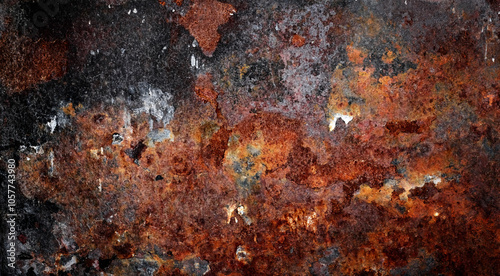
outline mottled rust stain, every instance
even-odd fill
[[[498,45],[498,17],[484,21],[466,2],[434,1],[408,1],[408,5],[388,3],[309,3],[262,6],[237,2],[226,3],[204,0],[192,2],[186,14],[178,22],[190,32],[171,40],[169,62],[183,57],[180,53],[195,37],[206,56],[212,56],[220,40],[243,33],[249,46],[238,46],[238,52],[221,53],[217,65],[203,56],[207,68],[188,67],[193,50],[184,56],[189,77],[175,75],[172,84],[180,78],[187,85],[145,103],[145,108],[120,97],[76,108],[65,102],[62,110],[68,121],[43,144],[43,153],[26,150],[19,153],[20,190],[27,198],[56,204],[60,210],[53,215],[56,222],[67,227],[57,233],[62,242],[54,254],[59,263],[49,271],[56,274],[71,255],[79,256],[79,269],[121,275],[138,274],[139,268],[148,267],[158,275],[492,275],[499,270],[500,227],[499,188],[500,112],[499,89],[500,77]],[[267,15],[243,31],[223,28],[236,8],[243,13],[236,25],[252,20],[254,13]],[[171,96],[175,113],[169,122],[161,125],[153,107],[163,112]],[[131,98],[145,99],[158,91],[150,87],[143,93],[135,89]],[[43,79],[41,72],[35,79],[12,85],[23,89]],[[42,68],[54,68],[61,62],[44,60]],[[167,3],[182,7],[182,1]]]

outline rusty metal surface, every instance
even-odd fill
[[[17,215],[15,268],[9,267],[4,248],[2,274],[11,275],[494,275],[500,271],[499,189],[500,113],[500,52],[498,35],[500,8],[498,1],[433,0],[345,1],[223,1],[211,0],[173,1],[83,0],[42,2],[10,0],[0,4],[0,103],[2,188],[7,187],[7,159],[16,159]],[[2,217],[6,219],[6,194],[2,194]]]

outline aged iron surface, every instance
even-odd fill
[[[0,4],[0,140],[2,191],[8,190],[8,159],[16,161],[16,257],[12,269],[7,258],[7,192],[2,193],[2,275],[496,275],[500,269],[500,164],[500,49],[499,45],[500,7],[499,1],[467,0],[252,1],[190,0],[163,1],[93,0],[48,1],[6,0]]]

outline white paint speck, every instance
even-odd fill
[[[130,9],[127,13],[130,15],[131,14],[131,10]]]
[[[439,216],[439,214],[440,213],[436,212],[434,214],[435,217]]]
[[[230,224],[230,222],[232,215],[233,212],[236,208],[236,204],[231,204],[233,205],[226,205],[225,209],[227,214],[227,224]]]
[[[427,175],[426,177],[425,175],[424,181],[427,182],[431,182],[436,185],[437,185],[442,182],[442,181],[441,177],[434,175]]]
[[[36,154],[43,154],[44,152],[43,148],[40,146],[29,146],[33,149],[34,149]]]
[[[133,13],[137,13],[137,9],[135,8],[134,7]]]
[[[196,59],[194,55],[192,55],[191,58],[191,67],[196,67]]]
[[[495,62],[495,58],[492,58],[492,62]]]
[[[50,133],[53,133],[57,125],[57,116],[53,116],[53,117],[50,122],[47,123],[47,124],[50,129]]]
[[[336,123],[339,118],[343,120],[344,121],[346,125],[353,119],[353,116],[348,115],[339,113],[336,113],[334,116],[334,118],[330,120],[329,129],[331,131],[333,131],[335,129]]]
[[[91,21],[89,20],[88,24],[91,25]]]
[[[54,154],[52,150],[51,150],[49,154],[49,155],[48,159],[49,158],[50,163],[49,172],[48,170],[49,176],[51,176],[52,177],[54,173],[55,169],[54,164]]]
[[[140,90],[143,94],[141,97],[142,105],[135,109],[135,113],[149,113],[153,117],[159,122],[163,122],[166,126],[173,118],[175,109],[171,104],[172,95],[166,91],[164,92],[159,89],[150,87],[149,84],[145,87],[140,88]]]

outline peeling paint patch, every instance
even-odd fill
[[[332,119],[330,119],[329,128],[330,131],[332,131],[335,129],[338,118],[339,119],[343,120],[346,125],[355,117],[352,116],[339,113],[335,113]]]

